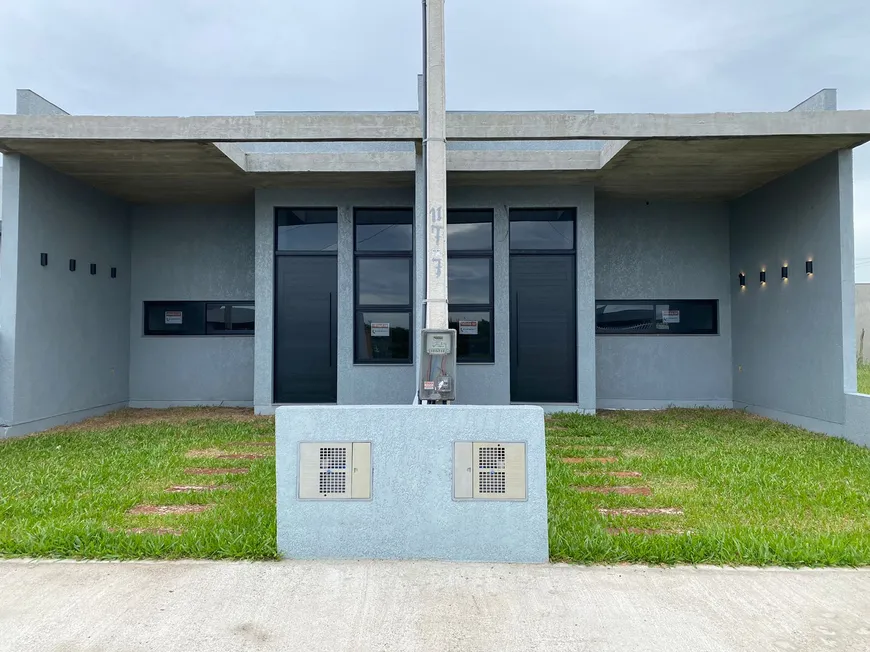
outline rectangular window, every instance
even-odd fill
[[[374,362],[379,361],[393,362],[410,360],[411,354],[411,313],[407,312],[388,313],[363,311],[360,316],[362,328],[358,330],[357,353],[360,361]]]
[[[596,333],[622,335],[637,334],[660,335],[718,335],[718,300],[618,300],[618,301],[596,301]]]
[[[277,251],[298,251],[317,252],[336,251],[338,238],[337,221],[337,209],[333,208],[301,209],[280,207],[275,209],[276,221],[275,246]]]
[[[206,307],[206,334],[252,334],[254,330],[254,303],[238,302],[236,303],[208,303]]]
[[[356,209],[355,214],[355,251],[360,252],[411,252],[413,243],[413,209]]]
[[[457,362],[494,362],[494,333],[492,327],[494,308],[493,291],[493,210],[447,210],[447,221],[449,327],[457,330]]]
[[[205,335],[254,335],[254,302],[224,302],[180,301],[168,302],[150,301],[144,303],[144,335],[155,335],[198,336]]]
[[[399,364],[412,362],[413,232],[413,209],[356,209],[354,215],[355,269],[355,363],[388,363]]]
[[[576,214],[576,209],[510,209],[510,250],[548,251],[573,250],[574,246]]]

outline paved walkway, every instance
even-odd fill
[[[491,650],[501,652],[513,650],[657,650],[698,652],[704,650],[870,650],[870,571],[753,569],[535,566],[414,562],[298,562],[264,563],[179,562],[97,563],[0,561],[0,650],[104,651],[295,650]]]

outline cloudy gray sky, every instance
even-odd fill
[[[137,3],[110,0],[0,0],[0,113],[14,113],[14,88],[31,88],[72,113],[147,115],[248,114],[258,110],[410,110],[416,106],[416,75],[421,69],[420,1],[408,0],[153,0]],[[838,87],[840,109],[870,108],[870,4],[864,0],[620,0],[447,0],[448,106],[452,109],[593,109],[600,112],[776,111],[788,109],[823,87]],[[855,220],[858,281],[870,281],[870,144],[855,153]]]

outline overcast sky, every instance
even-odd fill
[[[71,113],[147,115],[251,114],[256,110],[387,110],[416,108],[416,76],[421,70],[421,2],[410,0],[154,0],[138,3],[103,0],[0,0],[0,113],[14,113],[14,88],[31,88]],[[840,109],[870,108],[870,2],[863,0],[613,0],[447,0],[448,105],[449,109],[532,110],[594,109],[599,112],[785,111],[823,87],[838,87]],[[857,280],[870,282],[870,144],[855,152],[855,209]]]

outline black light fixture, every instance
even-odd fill
[[[746,278],[745,274],[741,273],[739,275],[739,284],[742,288],[746,286]]]
[[[764,270],[763,269],[760,273],[760,283],[764,284],[765,282],[766,284],[766,271]]]
[[[812,260],[808,260],[807,262],[806,260],[806,267],[805,267],[807,276],[808,275],[812,275],[813,273],[813,262]]]
[[[76,260],[74,259],[70,259],[69,262],[69,270],[72,272],[76,271]]]
[[[92,263],[90,265],[90,274],[92,275],[96,275],[97,272],[97,268],[96,264]]]
[[[114,267],[112,267],[110,273],[111,278],[116,278],[117,276],[117,269]]]
[[[40,265],[44,267],[47,266],[48,262],[48,257],[47,253],[41,253],[40,256]]]
[[[781,275],[783,280],[787,280],[788,278],[788,267],[789,266],[785,265],[781,267]]]

